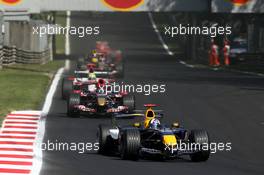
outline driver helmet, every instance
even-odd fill
[[[99,58],[100,62],[105,62],[106,60],[105,56],[103,55],[102,54]]]
[[[96,50],[92,50],[92,54],[94,58],[95,57],[97,56],[97,51]]]
[[[98,58],[94,57],[91,59],[92,63],[98,63]]]
[[[92,68],[88,74],[88,78],[91,80],[95,80],[96,79],[96,75],[94,71],[93,70]]]
[[[158,128],[160,125],[161,124],[159,120],[157,119],[152,119],[151,121],[150,119],[149,128],[152,129],[158,129]]]

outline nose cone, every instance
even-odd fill
[[[105,106],[106,100],[104,97],[98,97],[98,105],[101,106]]]

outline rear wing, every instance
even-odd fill
[[[116,71],[109,72],[105,71],[96,71],[92,72],[95,73],[97,75],[113,75],[117,73]],[[85,70],[87,71],[74,71],[75,74],[89,74],[90,73],[89,70]]]
[[[145,110],[133,110],[135,111],[132,111],[136,113],[128,114],[115,114],[114,113],[113,118],[120,119],[133,119],[137,117],[145,117]],[[156,118],[163,118],[164,114],[163,116],[163,110],[152,110],[155,112],[156,116]]]
[[[138,117],[142,117],[142,121],[145,119],[143,119],[145,116],[145,110],[135,110],[138,111],[143,111],[143,113],[139,113],[125,114],[114,114],[111,119],[111,122],[113,126],[118,126],[117,120],[118,121],[120,119],[134,119]],[[156,114],[156,118],[163,118],[163,114],[162,114],[158,112],[162,112],[162,110],[157,110],[155,111],[154,109],[154,111]]]

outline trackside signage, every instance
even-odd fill
[[[212,12],[227,13],[263,13],[264,11],[263,0],[212,0]]]
[[[0,0],[1,5],[2,4],[9,5],[15,5],[22,1],[23,0]]]
[[[127,11],[148,11],[163,12],[178,11],[182,12],[187,11],[207,11],[212,10],[212,12],[242,13],[263,13],[264,11],[263,0],[211,0],[211,9],[209,1],[203,0],[0,0],[0,9],[6,11],[26,11],[30,13],[36,13],[42,11],[63,11],[67,10],[76,11]]]
[[[20,12],[37,13],[41,12],[40,11],[40,0],[0,0],[0,9],[4,11],[17,13]]]
[[[0,0],[0,9],[7,10],[16,10],[20,11],[25,9],[29,12],[44,11],[63,11],[67,10],[74,11],[134,11],[155,11],[159,12],[168,11],[208,11],[208,2],[204,0]]]
[[[144,2],[144,0],[101,0],[102,3],[109,8],[113,10],[120,11],[131,11],[142,5]]]

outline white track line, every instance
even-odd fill
[[[173,55],[175,54],[171,51],[170,50],[168,46],[164,41],[157,27],[157,25],[156,25],[151,12],[149,12],[148,15],[151,22],[153,28],[155,32],[156,32],[159,39],[162,45],[166,51],[168,55],[174,56]]]
[[[15,161],[28,162],[32,162],[32,159],[16,158],[1,158],[0,156],[0,161]],[[0,174],[1,174],[1,173],[0,172]],[[8,173],[8,175],[9,175],[9,174]]]
[[[1,168],[6,169],[13,169],[26,170],[30,170],[31,168],[31,166],[27,166],[15,165],[1,165],[0,163],[0,170]],[[6,173],[6,175],[10,174],[8,173]]]
[[[11,131],[24,132],[37,132],[37,129],[26,129],[12,128],[2,128],[2,131]]]
[[[10,113],[13,114],[27,114],[36,115],[40,116],[41,114],[41,112],[39,111],[14,111]]]
[[[68,32],[66,32],[65,39],[65,55],[70,55],[70,37]],[[66,27],[69,28],[70,26],[70,21],[71,11],[67,11],[66,23]]]
[[[31,139],[25,139],[11,138],[0,138],[0,141],[5,141],[9,142],[7,141],[20,142],[32,142],[35,140]]]
[[[6,122],[38,122],[38,120],[34,120],[20,119],[5,119],[5,122],[2,123],[4,124]]]
[[[7,118],[19,118],[24,119],[22,118],[36,119],[40,118],[40,116],[23,116],[15,114],[11,114],[13,115],[7,115]],[[26,114],[25,113],[25,115],[26,115]]]
[[[70,70],[70,60],[67,59],[65,62],[65,70]]]
[[[35,124],[16,124],[10,123],[6,123],[6,121],[4,122],[5,128],[6,126],[10,126],[17,127],[15,126],[20,127],[20,126],[23,127],[36,127],[39,125]]]
[[[33,166],[32,170],[30,174],[33,175],[38,175],[40,172],[42,165],[42,150],[40,145],[42,144],[44,136],[45,131],[45,127],[46,117],[49,112],[51,105],[52,105],[53,97],[55,93],[61,77],[63,73],[64,69],[65,68],[60,68],[54,77],[53,81],[51,85],[48,93],[45,100],[42,110],[42,118],[40,121],[39,126],[39,130],[36,137],[37,137],[37,139],[34,146],[35,147],[34,152],[35,150],[35,157],[33,161]]]

